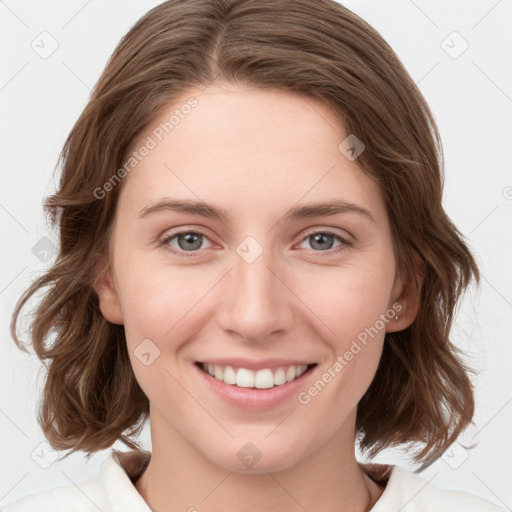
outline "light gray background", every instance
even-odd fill
[[[474,427],[466,432],[463,441],[476,441],[479,445],[469,452],[457,444],[422,475],[440,487],[470,491],[510,510],[512,503],[509,432],[512,424],[512,381],[510,367],[512,356],[512,281],[511,262],[512,178],[511,167],[512,68],[511,47],[512,0],[453,1],[399,0],[380,2],[376,0],[352,0],[344,3],[376,28],[394,48],[430,104],[443,137],[446,161],[445,207],[476,253],[482,272],[482,286],[469,290],[460,310],[453,333],[456,343],[468,352],[469,362],[480,372],[476,384],[477,407]],[[1,336],[0,403],[0,506],[33,492],[78,481],[96,474],[108,452],[99,452],[87,462],[81,453],[53,463],[52,453],[39,444],[45,440],[36,421],[36,403],[42,381],[38,358],[19,352],[10,338],[8,327],[15,299],[50,262],[41,262],[32,249],[44,236],[56,242],[56,233],[51,232],[42,215],[42,198],[55,190],[53,170],[66,135],[86,103],[91,89],[119,39],[139,17],[160,1],[38,0],[0,0],[0,36],[1,40],[0,93],[1,124],[0,143],[0,221],[2,237],[2,263],[0,267]],[[376,460],[412,467],[397,450],[388,450]],[[47,52],[56,42],[59,46],[53,54],[43,59],[31,46]],[[149,448],[147,429],[142,438]],[[460,55],[466,40],[469,47]]]

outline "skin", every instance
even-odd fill
[[[418,307],[407,284],[398,278],[388,217],[378,185],[337,149],[348,134],[341,120],[320,101],[277,90],[262,90],[215,84],[204,90],[192,90],[163,111],[134,145],[135,149],[192,94],[199,103],[123,180],[109,250],[109,266],[96,284],[103,316],[113,323],[124,324],[134,374],[150,402],[152,459],[135,486],[154,511],[199,509],[203,512],[219,512],[235,505],[237,511],[367,510],[385,489],[368,478],[354,456],[356,406],[372,381],[381,355],[385,332],[404,329],[413,322]],[[253,412],[230,405],[204,385],[192,363],[214,357],[299,358],[319,364],[302,389],[312,385],[364,329],[371,326],[397,301],[403,306],[398,320],[393,319],[305,406],[294,397],[268,410]],[[139,211],[164,197],[199,200],[227,210],[232,217],[225,222],[193,214],[165,211],[140,219]],[[349,201],[369,210],[373,220],[353,212],[288,221],[283,218],[292,206],[334,199]],[[140,362],[134,352],[143,339],[150,339],[161,353],[148,367]],[[250,264],[235,251],[248,235],[258,241],[263,253]],[[182,230],[205,233],[200,246],[191,250],[182,236],[159,246],[159,240]],[[247,442],[254,443],[263,457],[250,469],[236,455]],[[349,244],[327,237],[321,249],[312,235],[327,231],[346,239]],[[169,246],[185,255],[193,253],[191,258],[170,253]]]

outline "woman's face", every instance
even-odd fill
[[[133,147],[138,163],[123,180],[111,242],[112,280],[98,289],[103,314],[111,321],[124,324],[130,358],[137,380],[150,401],[153,439],[180,439],[211,462],[228,470],[257,472],[284,469],[335,443],[353,446],[356,406],[372,381],[380,358],[385,332],[404,328],[394,317],[401,288],[396,272],[389,222],[379,188],[359,167],[347,145],[345,126],[323,103],[277,90],[214,87],[184,95],[153,122]],[[201,363],[215,365],[211,369],[222,382],[200,368]],[[292,379],[305,368],[289,369],[308,364],[306,373]],[[331,210],[318,205],[337,204]]]

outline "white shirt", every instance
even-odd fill
[[[152,454],[143,450],[133,450],[129,452],[118,452],[113,449],[111,455],[102,464],[98,475],[78,483],[77,485],[71,484],[32,494],[18,500],[2,508],[3,512],[152,512],[133,484],[146,468]],[[362,466],[375,481],[387,484],[384,491],[370,512],[502,512],[504,511],[487,501],[464,492],[443,490],[430,483],[422,477],[396,465],[391,466],[380,464],[363,464]]]

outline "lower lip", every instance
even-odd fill
[[[242,409],[255,410],[265,410],[278,405],[294,395],[305,386],[305,381],[315,370],[317,366],[310,368],[299,377],[285,384],[266,389],[250,388],[245,388],[234,385],[227,384],[216,379],[203,371],[197,364],[193,364],[196,370],[207,385],[216,393],[229,403]]]

